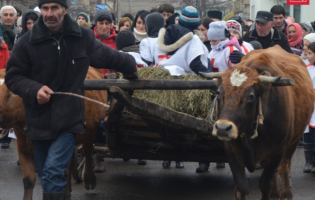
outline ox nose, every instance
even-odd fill
[[[214,137],[218,137],[218,139],[223,140],[224,140],[228,141],[232,139],[236,139],[238,136],[238,129],[236,125],[231,121],[223,119],[220,119],[215,123],[212,134]]]
[[[217,133],[218,136],[225,137],[229,137],[230,133],[232,129],[233,128],[231,124],[226,124],[216,123],[215,126]]]

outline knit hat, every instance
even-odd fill
[[[305,35],[303,39],[309,41],[307,42],[311,43],[315,42],[315,33],[309,33],[311,34],[307,34],[306,37]]]
[[[127,17],[132,21],[133,21],[133,17],[130,13],[126,13],[121,17],[124,18],[122,17]]]
[[[84,17],[86,22],[88,23],[89,21],[88,22],[88,17],[86,13],[82,12],[80,12],[76,18],[76,21],[80,15],[81,16]]]
[[[62,5],[67,8],[68,8],[67,0],[38,0],[38,7],[41,8],[42,4],[49,3],[58,3]]]
[[[197,29],[200,23],[199,11],[194,7],[192,6],[188,6],[183,9],[181,14],[179,18],[179,24],[185,26],[195,28]]]
[[[209,30],[208,28],[207,36],[209,40],[225,40],[226,38],[225,34],[225,30],[227,30],[226,23],[222,21],[214,21],[216,22],[211,22],[209,25]]]
[[[211,18],[215,18],[221,20],[222,20],[222,12],[217,10],[211,10],[207,12],[207,16]]]
[[[156,13],[152,13],[146,16],[145,21],[145,25],[146,31],[149,37],[156,38],[158,37],[158,34],[161,28],[163,28],[165,24],[165,20],[162,14],[160,13],[154,12]]]
[[[122,30],[124,31],[120,31],[116,37],[116,46],[118,50],[120,50],[126,47],[133,46],[131,45],[136,45],[135,40],[136,40],[134,34],[129,30]]]
[[[305,29],[310,33],[314,33],[314,30],[310,22],[303,22],[305,23],[300,23],[300,25],[301,25],[303,29]]]
[[[111,12],[105,9],[101,10],[100,10],[96,12],[95,17],[95,23],[97,22],[100,17],[104,16],[106,20],[110,23],[112,23],[112,16]]]
[[[226,22],[226,26],[228,30],[236,30],[239,34],[241,39],[243,36],[242,31],[242,27],[240,23],[239,23],[235,20],[229,20]]]

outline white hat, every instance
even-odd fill
[[[216,22],[211,22],[209,25],[209,30],[208,28],[207,36],[209,40],[225,40],[226,38],[225,34],[225,30],[227,30],[226,23],[222,21],[214,21]]]
[[[22,16],[18,18],[17,21],[17,27],[20,26],[22,26]]]
[[[41,13],[41,11],[38,6],[34,8],[34,11]]]
[[[305,35],[303,39],[306,40],[311,43],[314,42],[315,42],[315,33],[309,33],[311,34],[307,34],[306,37]]]

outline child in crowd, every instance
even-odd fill
[[[237,39],[235,42],[235,40],[230,42],[230,39],[229,39],[231,35],[229,31],[226,26],[225,22],[221,21],[217,21],[210,23],[208,31],[207,36],[210,41],[211,46],[212,50],[209,54],[208,57],[210,59],[213,71],[214,72],[222,72],[226,70],[230,67],[235,63],[239,62],[241,60],[242,56],[243,55],[239,54],[239,59],[233,60],[233,62],[230,60],[230,56],[234,51],[238,51],[242,52],[242,50],[239,45]],[[233,54],[238,55],[239,52]],[[230,48],[225,48],[228,47]]]
[[[200,23],[199,12],[197,9],[191,6],[186,6],[182,11],[179,21],[179,25],[175,24],[171,25],[166,29],[162,28],[159,33],[158,44],[155,51],[154,58],[157,67],[159,65],[166,69],[170,71],[171,75],[199,74],[199,72],[209,72],[207,54],[208,54],[208,50],[200,39],[195,33],[194,30],[198,30],[197,29]]]
[[[303,51],[301,55],[301,58],[305,63],[307,65],[309,64],[309,60],[307,58],[308,49],[308,45],[313,42],[315,42],[315,33],[311,33],[309,34],[305,36],[304,35],[303,42]]]
[[[243,32],[241,24],[239,23],[235,20],[230,20],[226,22],[227,29],[229,30],[230,34],[231,34],[230,39],[231,41],[235,36],[238,41],[240,46],[241,46],[242,52],[242,53],[246,55],[247,54],[251,51],[254,50],[253,46],[251,44],[244,41],[243,42],[242,36],[243,38]]]
[[[310,123],[309,124],[309,132],[304,133],[304,151],[306,163],[302,172],[315,174],[314,160],[314,156],[315,148],[314,150],[315,144],[315,112],[313,112]],[[315,59],[315,42],[312,43],[308,45],[307,57],[310,63],[307,67],[309,73],[313,84],[314,90],[315,88],[315,65],[314,67]]]
[[[143,39],[140,43],[140,54],[143,60],[144,61],[149,65],[153,65],[155,64],[154,60],[155,46],[157,45],[158,41],[158,34],[161,28],[165,27],[164,26],[165,21],[163,15],[159,13],[152,13],[148,15],[147,16],[145,22],[145,26],[148,37]]]

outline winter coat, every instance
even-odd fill
[[[100,68],[110,68],[115,69],[127,75],[132,75],[137,71],[135,62],[132,56],[120,53],[97,40],[93,32],[89,29],[80,26],[67,14],[64,18],[63,26],[59,35],[51,33],[43,22],[42,15],[34,25],[32,30],[24,34],[16,44],[8,61],[5,81],[8,88],[14,93],[22,97],[24,106],[28,137],[31,140],[43,140],[54,139],[61,133],[65,131],[78,134],[83,134],[84,120],[84,100],[70,96],[59,95],[51,97],[49,102],[40,106],[36,99],[39,89],[46,85],[54,91],[75,93],[80,95],[84,95],[84,89],[83,85],[89,66]]]
[[[3,38],[5,42],[8,46],[8,49],[11,51],[13,47],[15,38],[15,33],[8,27],[4,25],[0,25],[0,28],[2,32],[3,36]]]
[[[106,38],[102,40],[101,39],[98,33],[97,32],[97,27],[95,26],[93,30],[94,30],[94,33],[97,39],[99,40],[104,44],[114,49],[118,49],[116,47],[116,43],[115,39],[117,35],[114,29],[112,28],[110,28],[110,35]],[[109,74],[111,70],[103,69],[102,68],[103,77],[106,77],[108,73]]]
[[[266,37],[269,37],[267,41],[264,40],[264,38],[260,37],[255,29],[246,33],[243,38],[244,41],[249,42],[253,41],[257,41],[261,43],[263,48],[264,49],[278,45],[288,52],[291,53],[292,53],[291,49],[289,45],[287,37],[283,32],[279,32],[277,28],[275,27],[274,27],[270,30],[274,30]]]
[[[3,42],[1,47],[0,45],[0,69],[5,69],[7,61],[9,58],[9,53],[8,46],[4,43]]]

